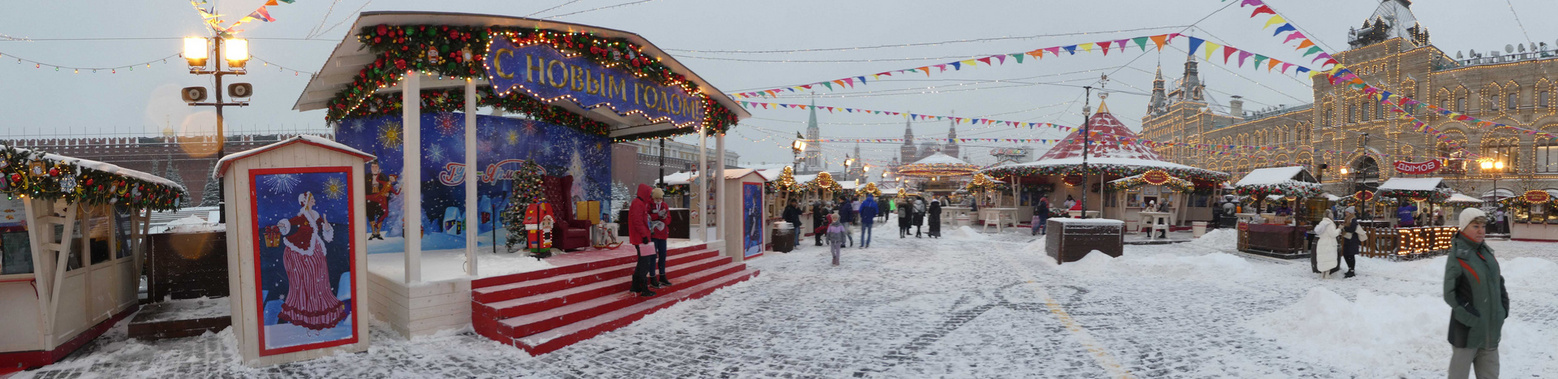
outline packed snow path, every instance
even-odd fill
[[[753,377],[1241,377],[1443,377],[1450,351],[1444,337],[1449,312],[1439,296],[1444,258],[1401,263],[1359,258],[1358,278],[1321,280],[1310,274],[1307,262],[1287,262],[1232,253],[1233,235],[1223,230],[1183,245],[1127,246],[1121,259],[1098,254],[1060,266],[1042,253],[1043,241],[1015,231],[992,235],[949,228],[944,239],[899,239],[891,226],[879,226],[871,249],[845,248],[841,266],[830,267],[827,249],[803,240],[802,249],[788,254],[771,252],[748,263],[764,272],[756,278],[661,311],[626,327],[536,358],[463,330],[406,342],[375,325],[370,352],[257,369],[238,365],[230,333],[151,343],[125,340],[122,325],[67,361],[19,377],[55,378],[91,373],[105,377],[527,377],[556,378],[647,377],[684,378]],[[1513,300],[1500,351],[1504,377],[1558,376],[1558,297],[1558,252],[1549,244],[1494,241]]]

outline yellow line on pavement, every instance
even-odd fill
[[[1078,337],[1086,348],[1092,355],[1096,363],[1109,372],[1111,377],[1126,379],[1134,378],[1126,369],[1119,364],[1109,352],[1102,348],[1099,342],[1090,335],[1085,328],[1064,310],[1062,306],[1041,287],[1035,286],[1034,291],[1044,298],[1045,303],[1050,312],[1071,332]],[[1033,279],[1026,282],[1037,284]]]

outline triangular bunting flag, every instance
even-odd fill
[[[1269,58],[1259,54],[1254,54],[1254,59],[1252,67],[1259,68],[1261,64]],[[1242,57],[1241,60],[1242,62]]]
[[[962,64],[962,62],[949,62],[948,64],[953,66],[955,70],[955,71],[960,70],[960,68]]]
[[[1274,32],[1273,35],[1274,36],[1280,35],[1281,33],[1289,31],[1296,31],[1296,28],[1292,24],[1288,23],[1278,27]]]
[[[1188,51],[1190,55],[1194,55],[1198,50],[1199,47],[1203,44],[1204,40],[1194,37],[1189,37],[1189,47]],[[1158,38],[1162,36],[1152,36],[1153,40],[1159,50],[1161,50],[1163,43],[1162,39]]]
[[[1260,14],[1270,14],[1275,15],[1275,12],[1268,6],[1262,5],[1253,10],[1250,16],[1252,18]]]
[[[1284,62],[1281,61],[1273,58],[1267,64],[1267,71],[1269,72],[1278,65]]]
[[[1306,38],[1302,32],[1297,32],[1295,31],[1287,36],[1284,40],[1283,43],[1289,42],[1295,39],[1299,39]]]
[[[1246,59],[1252,56],[1253,54],[1246,51],[1239,51],[1238,65],[1237,66],[1241,68]]]
[[[1145,51],[1145,47],[1147,42],[1150,38],[1154,38],[1158,36],[1154,36],[1152,37],[1136,37],[1131,40],[1138,46],[1141,51]],[[1159,42],[1158,45],[1162,45]]]
[[[1306,38],[1299,45],[1295,47],[1295,50],[1301,50],[1306,48],[1315,46],[1314,43]]]
[[[1094,46],[1094,43],[1083,43],[1076,46],[1085,52],[1090,52]]]
[[[1263,27],[1263,29],[1267,28],[1273,25],[1282,24],[1280,23],[1285,23],[1285,19],[1278,15],[1273,15],[1267,22]]]
[[[1098,47],[1099,45],[1103,51],[1104,55],[1107,56],[1107,54],[1112,44],[1112,42],[1108,41],[1102,41],[1097,43]]]
[[[1223,51],[1224,63],[1227,64],[1230,58],[1234,53],[1239,51],[1239,50],[1230,46],[1224,46]]]
[[[1003,66],[1005,60],[1007,56],[1005,55],[996,55],[992,57],[995,57]]]
[[[1063,46],[1062,48],[1066,50],[1069,54],[1074,55],[1076,50],[1078,46],[1076,45],[1070,45],[1068,46]]]
[[[986,57],[984,58],[980,58],[976,60],[979,62],[985,63],[987,66],[991,65],[991,61],[990,57]]]
[[[1312,47],[1304,53],[1302,55],[1306,57],[1313,54],[1318,53],[1322,51],[1322,49],[1317,46],[1316,47]]]
[[[1045,48],[1044,50],[1052,55],[1058,55],[1062,47],[1053,47]],[[1074,51],[1075,46],[1071,46],[1067,51]]]
[[[1211,42],[1204,42],[1205,49],[1204,54],[1204,60],[1210,62],[1212,56],[1214,52],[1221,50],[1221,45]]]

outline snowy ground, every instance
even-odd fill
[[[152,343],[125,340],[123,324],[64,362],[19,377],[69,377],[80,373],[105,377],[655,377],[1161,377],[1316,378],[1443,377],[1450,351],[1444,339],[1449,308],[1439,298],[1444,257],[1403,263],[1361,258],[1358,278],[1319,281],[1306,264],[1233,253],[1233,234],[1225,230],[1182,245],[1125,246],[1125,256],[1115,259],[1098,254],[1059,267],[1041,251],[1044,241],[1011,231],[996,235],[948,227],[944,239],[899,239],[891,227],[878,227],[871,249],[846,249],[841,267],[829,267],[825,248],[805,244],[790,254],[770,253],[749,263],[763,274],[695,301],[684,302],[621,329],[536,358],[461,330],[405,342],[378,324],[372,328],[373,348],[367,353],[257,369],[238,365],[231,333]],[[1494,241],[1513,300],[1500,351],[1504,377],[1554,377],[1558,369],[1558,255],[1558,245]]]

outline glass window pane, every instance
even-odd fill
[[[114,235],[118,245],[115,251],[115,259],[129,257],[133,253],[130,249],[131,241],[131,209],[127,207],[119,206],[114,207],[114,224],[115,222]]]
[[[6,228],[6,232],[0,233],[0,274],[24,274],[33,272],[33,265],[30,247],[30,239],[25,228]]]
[[[110,248],[111,229],[109,206],[95,206],[93,207],[85,207],[87,219],[85,233],[87,238],[88,248],[90,252],[91,264],[98,264],[109,260],[112,255]]]

